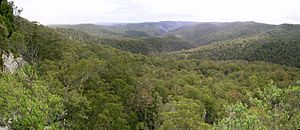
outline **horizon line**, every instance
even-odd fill
[[[89,24],[96,25],[102,25],[106,26],[122,24],[136,24],[147,23],[151,23],[168,22],[181,22],[198,23],[236,23],[240,22],[243,23],[252,22],[261,24],[276,25],[290,24],[294,25],[298,25],[300,24],[290,23],[286,23],[274,24],[261,22],[251,21],[211,21],[209,22],[205,21],[207,22],[197,21],[183,21],[177,20],[179,21],[175,20],[173,21],[171,20],[164,20],[160,21],[147,21],[141,22],[137,21],[135,22],[131,21],[111,22],[89,22],[77,23],[73,24],[75,23],[65,24],[66,23],[58,24],[44,24],[42,25],[49,26],[66,25],[85,25]]]

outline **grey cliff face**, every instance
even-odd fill
[[[3,63],[2,68],[3,72],[5,72],[14,73],[17,69],[23,65],[24,65],[25,62],[23,58],[21,57],[23,56],[21,56],[17,58],[15,58],[13,54],[11,52],[7,53],[6,52],[2,52],[2,57],[1,55],[2,61],[2,65]]]

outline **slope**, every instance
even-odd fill
[[[176,29],[182,26],[192,24],[192,22],[188,22],[172,21],[161,21],[159,22],[150,22],[142,23],[124,24],[119,24],[111,26],[111,28],[117,29],[119,30],[123,30],[129,34],[130,34],[131,31],[139,32],[144,33],[150,36],[161,36],[167,33],[172,30]]]
[[[184,25],[188,25],[192,23],[190,22],[186,22],[166,21],[160,21],[162,22],[157,22],[137,23],[128,23],[104,26],[104,25],[87,24],[69,25],[50,25],[50,27],[55,28],[69,28],[79,30],[88,33],[89,35],[101,37],[110,37],[114,38],[119,37],[126,37],[137,38],[144,37],[157,36],[161,36],[168,32],[172,30],[180,27]]]
[[[183,52],[187,58],[197,59],[201,59],[206,58],[217,60],[231,60],[235,59],[240,60],[254,61],[259,60],[271,62],[285,65],[294,66],[300,67],[300,35],[300,25],[295,25],[284,24],[275,27],[264,34],[262,34],[255,36],[243,38],[239,38],[232,40],[228,40],[216,42],[211,43],[211,44],[187,51]]]
[[[123,129],[234,129],[298,129],[300,117],[299,95],[300,91],[300,69],[295,67],[289,67],[276,64],[263,62],[249,62],[236,60],[224,61],[218,61],[189,59],[179,60],[173,57],[160,58],[162,57],[139,55],[96,43],[71,40],[52,29],[16,16],[10,12],[15,21],[8,21],[1,29],[7,29],[8,25],[14,25],[14,29],[4,35],[8,46],[4,51],[15,51],[25,56],[29,64],[21,68],[15,73],[0,73],[0,126],[12,129]],[[297,29],[289,25],[285,25],[269,35],[280,36],[284,34],[294,37],[298,37]],[[0,7],[8,2],[3,0]],[[283,32],[281,28],[288,28]],[[15,47],[12,43],[19,43]],[[160,39],[154,39],[155,43]],[[1,16],[3,11],[1,7]]]
[[[169,34],[172,34],[182,39],[194,42],[194,44],[199,46],[207,44],[218,41],[221,41],[233,39],[241,37],[246,37],[256,35],[267,32],[269,30],[275,27],[274,25],[270,25],[266,24],[251,22],[239,22],[219,23],[215,23],[211,22],[213,23],[195,23],[190,25],[186,25],[174,30],[170,31]]]
[[[155,54],[174,51],[185,50],[189,49],[194,48],[194,45],[193,45],[189,42],[170,35],[169,36],[155,37],[150,37],[152,36],[146,37],[137,38],[125,37],[108,37],[104,38],[104,37],[93,36],[88,34],[83,31],[74,29],[58,28],[55,30],[69,39],[71,40],[75,40],[87,43],[93,43],[111,46],[125,51],[129,51],[134,53],[138,53],[146,55]]]

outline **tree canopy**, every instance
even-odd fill
[[[0,72],[0,126],[15,129],[126,129],[172,130],[179,129],[300,129],[300,75],[298,45],[298,25],[280,25],[276,29],[260,35],[241,37],[235,39],[225,38],[221,41],[216,41],[196,49],[181,51],[183,49],[189,49],[196,46],[192,42],[188,42],[173,35],[166,35],[159,37],[153,37],[154,34],[136,35],[137,31],[129,33],[137,37],[109,38],[105,40],[82,31],[70,29],[53,29],[25,19],[14,14],[13,3],[2,0],[0,15],[0,50],[10,52],[25,59],[28,63],[21,67],[14,73]],[[214,32],[216,40],[220,40],[224,30],[236,31],[239,27],[239,33],[229,33],[233,37],[240,33],[244,34],[244,29],[257,25],[249,22],[245,28],[242,23],[235,23],[233,29],[227,25],[220,31]],[[153,33],[157,31],[158,25],[163,27],[165,33],[182,24],[165,22],[157,24],[146,23]],[[143,23],[138,25],[126,25],[121,33],[128,28],[132,29],[144,27]],[[262,32],[269,26],[261,30],[252,31],[246,35]],[[148,33],[143,28],[139,30]],[[1,67],[3,62],[1,57],[0,63]]]

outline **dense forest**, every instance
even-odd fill
[[[164,22],[152,23],[128,24],[105,26],[88,24],[70,25],[60,25],[50,26],[69,39],[80,41],[86,43],[93,43],[111,46],[118,49],[140,54],[149,55],[165,54],[171,51],[170,56],[178,55],[176,57],[180,59],[184,58],[189,59],[201,59],[226,60],[265,61],[284,65],[300,67],[300,44],[300,25],[285,24],[279,25],[271,25],[253,22],[212,23],[173,22],[163,21]],[[106,33],[108,29],[111,33]],[[134,32],[134,34],[127,32]]]
[[[90,24],[45,26],[38,23],[29,21],[19,16],[22,10],[7,0],[1,0],[0,7],[0,50],[1,54],[0,63],[1,68],[0,73],[0,128],[13,129],[42,129],[107,130],[133,130],[137,129],[148,130],[158,129],[163,130],[185,129],[200,130],[214,129],[227,130],[277,129],[288,130],[300,128],[300,29],[300,25],[285,24],[281,25],[271,25],[252,22],[212,23],[170,22],[127,24],[104,26]],[[25,63],[21,65],[13,72],[6,70],[6,55],[12,55],[16,58],[23,58]]]

